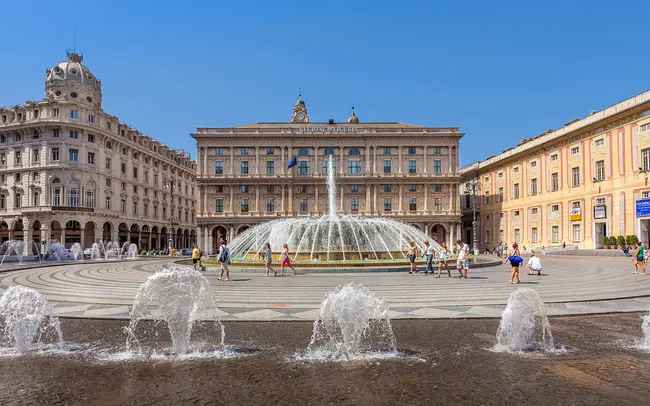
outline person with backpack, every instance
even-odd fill
[[[220,275],[218,280],[222,280],[223,275],[225,271],[226,276],[225,280],[229,282],[229,272],[228,265],[230,262],[230,254],[229,249],[224,240],[222,240],[219,249],[219,253],[217,258],[221,265]]]
[[[523,263],[523,259],[520,255],[520,251],[517,243],[513,243],[512,250],[509,254],[504,262],[504,264],[509,261],[512,267],[512,271],[510,280],[510,284],[520,284],[519,271],[519,266]]]

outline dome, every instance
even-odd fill
[[[47,70],[46,86],[55,85],[63,81],[71,81],[90,86],[98,90],[100,89],[101,83],[88,68],[81,63],[83,56],[75,53],[67,53],[68,59],[69,60],[61,62],[51,69]]]
[[[295,105],[298,106],[305,106],[305,103],[302,98],[302,96],[300,93],[299,98]]]
[[[354,107],[352,107],[352,111],[347,121],[349,123],[354,124],[358,124],[359,122],[359,120],[354,111]]]

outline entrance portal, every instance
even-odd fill
[[[603,244],[602,243],[603,237],[607,236],[606,229],[606,223],[602,222],[603,223],[595,223],[594,244],[594,248],[603,248]]]
[[[640,234],[638,237],[645,247],[649,247],[650,237],[650,219],[641,219],[640,222]]]

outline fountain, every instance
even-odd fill
[[[310,263],[322,261],[373,263],[384,261],[404,260],[410,241],[414,241],[420,250],[424,250],[424,241],[429,239],[425,233],[410,225],[387,217],[340,216],[337,211],[336,187],[332,157],[330,156],[327,181],[328,199],[328,214],[324,216],[289,217],[260,224],[247,230],[235,238],[230,245],[233,262],[263,262],[264,244],[269,241],[273,252],[280,253],[285,242],[289,245],[294,261],[309,261]],[[440,247],[435,241],[431,240],[434,249],[439,252]]]
[[[116,242],[111,242],[109,241],[104,247],[104,251],[103,249],[105,259],[109,260],[119,258],[120,256],[119,252],[120,248],[118,243]]]
[[[377,297],[365,287],[354,282],[345,285],[341,285],[329,293],[322,303],[316,320],[313,326],[313,334],[307,350],[309,359],[348,359],[364,355],[372,351],[382,351],[395,352],[396,344],[389,318],[389,307],[385,299]]]
[[[0,299],[0,314],[4,320],[4,325],[1,338],[3,343],[7,343],[21,352],[25,352],[32,348],[34,342],[39,342],[42,335],[51,329],[55,330],[60,345],[62,338],[58,318],[54,317],[52,306],[35,290],[22,286],[10,286]]]
[[[93,260],[100,260],[101,258],[101,252],[98,243],[93,243],[91,249],[90,259]]]
[[[511,351],[550,350],[554,349],[553,338],[544,303],[535,290],[521,288],[514,291],[508,299],[506,308],[504,309],[497,333],[497,345],[493,348],[497,351]]]
[[[644,316],[642,316],[642,330],[644,335],[644,339],[639,345],[640,348],[646,350],[650,351],[650,311],[649,314]]]
[[[129,245],[127,255],[127,259],[136,259],[136,258],[138,254],[138,249],[137,245],[132,243],[132,244]]]
[[[1,248],[4,252],[2,259],[0,262],[0,267],[4,262],[6,257],[12,252],[16,255],[19,264],[22,264],[23,262],[24,244],[22,240],[10,240],[3,243]]]
[[[72,254],[75,261],[78,260],[79,260],[79,256],[81,253],[81,259],[83,259],[83,248],[82,248],[80,243],[74,243],[70,249],[70,251]]]
[[[51,257],[59,261],[70,258],[68,252],[65,247],[64,244],[57,242],[50,244],[49,250]]]
[[[126,328],[127,338],[127,349],[131,350],[133,344],[140,347],[135,335],[137,325],[143,318],[150,317],[166,322],[172,339],[172,352],[178,354],[188,353],[190,346],[190,338],[193,325],[196,320],[214,320],[219,327],[221,336],[220,345],[224,344],[225,334],[211,285],[205,277],[199,272],[190,267],[173,267],[162,269],[151,276],[141,286],[136,295],[133,306],[130,325]]]

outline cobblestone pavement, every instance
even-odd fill
[[[338,285],[354,281],[362,283],[376,294],[384,296],[390,304],[392,318],[452,318],[499,317],[511,292],[518,287],[534,288],[547,304],[550,315],[588,314],[618,312],[647,311],[650,306],[650,276],[632,275],[632,263],[629,258],[557,257],[542,257],[544,268],[542,276],[528,275],[522,269],[520,285],[509,285],[510,268],[506,265],[470,270],[469,279],[448,278],[444,273],[439,280],[424,274],[409,275],[405,273],[331,273],[305,274],[265,278],[263,273],[232,272],[230,281],[218,282],[215,272],[206,272],[206,276],[214,287],[223,318],[234,320],[314,320],[325,294]],[[138,287],[153,273],[170,260],[130,262],[96,263],[89,262],[24,270],[14,270],[0,274],[0,291],[12,285],[24,285],[35,289],[54,305],[56,314],[60,316],[103,318],[127,318]]]

